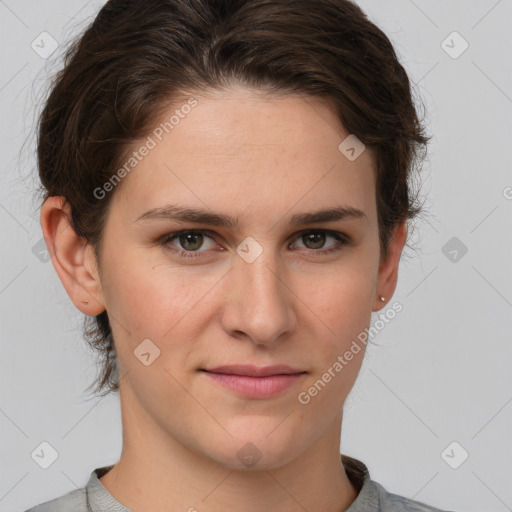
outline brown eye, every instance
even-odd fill
[[[343,246],[350,244],[350,238],[346,235],[339,232],[324,230],[310,230],[299,233],[294,249],[306,249],[317,255],[322,255],[341,250]],[[329,238],[335,242],[329,245],[326,245],[327,241]]]
[[[325,243],[326,237],[325,233],[319,232],[312,233],[307,233],[302,236],[302,240],[306,247],[310,249],[317,249],[321,248]]]
[[[190,257],[194,252],[199,256],[211,249],[215,248],[216,244],[213,238],[205,232],[199,230],[195,231],[182,231],[168,234],[163,238],[161,243],[172,251],[186,257],[187,253]]]
[[[178,239],[183,249],[188,250],[194,251],[200,248],[203,242],[203,235],[199,233],[184,233],[179,236]]]

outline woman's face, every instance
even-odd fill
[[[291,461],[337,428],[343,404],[354,383],[363,358],[365,344],[338,372],[332,369],[370,322],[372,310],[378,309],[377,297],[394,290],[380,288],[381,280],[373,161],[369,149],[349,160],[338,146],[348,135],[325,104],[318,100],[292,96],[265,100],[248,90],[241,89],[199,97],[194,108],[175,106],[164,117],[168,120],[177,108],[182,114],[168,134],[158,129],[133,148],[136,152],[144,145],[150,148],[116,187],[103,234],[100,300],[109,315],[118,354],[123,413],[137,432],[151,432],[151,439],[173,442],[231,468],[242,468],[252,456],[260,468],[271,468]],[[268,378],[267,383],[288,382],[286,389],[265,394],[261,380],[246,377],[254,387],[253,395],[227,387],[203,370],[226,365],[287,365],[304,373],[296,377]],[[363,213],[328,220],[304,218],[312,213],[342,208],[358,210]],[[331,368],[331,379],[315,392],[307,392]],[[201,211],[200,215],[172,217],[179,209]],[[184,230],[196,232],[172,238],[167,235]],[[168,215],[154,213],[168,207]],[[232,223],[216,221],[230,218]]]

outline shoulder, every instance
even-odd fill
[[[359,492],[357,497],[346,512],[451,512],[436,508],[420,501],[416,501],[387,491],[382,485],[371,479],[367,466],[359,460],[349,456],[342,454],[342,462],[348,477]]]
[[[451,512],[434,507],[423,502],[404,497],[387,491],[380,483],[371,480],[370,485],[378,496],[380,506],[382,511],[389,512],[397,511],[406,512]]]
[[[81,488],[68,492],[68,493],[57,498],[43,503],[31,508],[24,512],[68,512],[71,510],[74,512],[87,512],[88,510],[87,505],[86,492],[85,488]]]

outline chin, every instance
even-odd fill
[[[296,435],[283,425],[278,426],[282,419],[275,421],[266,420],[261,422],[256,421],[252,418],[252,424],[250,429],[240,429],[235,433],[228,429],[234,436],[228,440],[224,439],[222,444],[219,439],[218,449],[212,452],[212,445],[206,448],[209,457],[229,470],[240,471],[265,471],[277,469],[291,462],[299,455],[298,440]]]

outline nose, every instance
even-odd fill
[[[255,261],[249,263],[240,257],[236,258],[234,266],[227,275],[225,284],[226,296],[222,316],[222,326],[228,334],[238,339],[247,338],[257,345],[270,345],[294,331],[297,324],[295,309],[297,298],[291,290],[290,284],[286,282],[286,273],[273,256],[270,250],[264,250]]]

